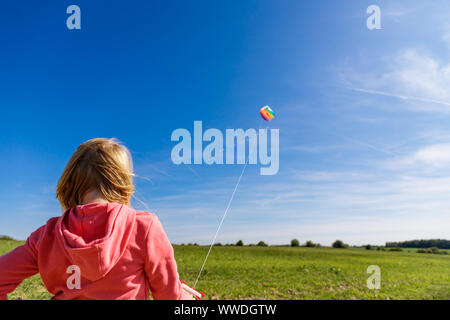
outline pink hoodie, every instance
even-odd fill
[[[11,292],[26,278],[39,272],[48,291],[54,295],[51,299],[148,299],[150,290],[154,299],[189,299],[188,295],[183,291],[177,270],[173,249],[156,215],[147,212],[137,211],[127,206],[115,203],[92,203],[68,209],[61,217],[52,218],[44,225],[31,234],[25,244],[0,257],[0,299],[7,299],[7,293]],[[79,270],[80,288],[74,287],[77,269]]]

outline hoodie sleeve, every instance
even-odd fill
[[[173,248],[167,237],[159,220],[154,214],[146,239],[146,254],[145,271],[148,277],[149,285],[152,295],[155,300],[178,300],[191,299],[190,297],[182,288],[177,269]]]
[[[18,285],[25,279],[39,272],[37,262],[37,244],[44,227],[41,227],[30,235],[26,241],[26,243],[16,248],[7,254],[0,256],[0,300],[7,300],[7,294],[13,292]]]

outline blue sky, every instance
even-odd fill
[[[3,122],[0,131],[0,233],[22,239],[61,211],[55,196],[56,183],[72,153],[80,143],[95,137],[117,137],[130,149],[135,161],[137,196],[160,218],[171,241],[177,243],[196,242],[206,244],[211,241],[242,169],[242,165],[174,165],[171,160],[171,133],[179,127],[193,131],[193,122],[201,119],[204,128],[259,128],[259,107],[270,105],[277,115],[269,126],[280,130],[280,169],[277,175],[261,176],[257,165],[248,165],[217,241],[234,242],[240,239],[247,243],[262,240],[273,244],[286,243],[295,238],[329,244],[337,238],[354,245],[421,238],[448,238],[450,227],[450,22],[450,3],[446,1],[284,1],[132,1],[122,2],[77,0],[24,3],[9,1],[3,4],[0,16],[0,105]],[[66,9],[71,3],[81,7],[82,30],[67,30]],[[371,3],[381,7],[381,30],[368,30],[366,9]],[[140,203],[132,202],[136,208],[143,209]]]

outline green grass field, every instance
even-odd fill
[[[450,299],[450,255],[420,254],[412,250],[396,252],[356,249],[269,247],[243,247],[214,247],[197,288],[207,294],[206,299]],[[180,278],[193,285],[208,248],[200,246],[174,246]],[[46,291],[38,275],[24,281],[13,293],[9,295],[9,299],[48,299],[52,296]],[[368,265],[378,265],[381,270],[381,288],[377,290],[369,290],[365,284],[369,276],[366,272]],[[23,242],[4,240],[0,242],[0,256]]]

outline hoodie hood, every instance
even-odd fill
[[[128,246],[136,219],[136,212],[128,206],[116,203],[92,203],[74,207],[67,210],[58,220],[56,226],[56,237],[66,256],[72,264],[78,266],[81,271],[81,276],[92,281],[98,280],[106,275],[117,263]]]

